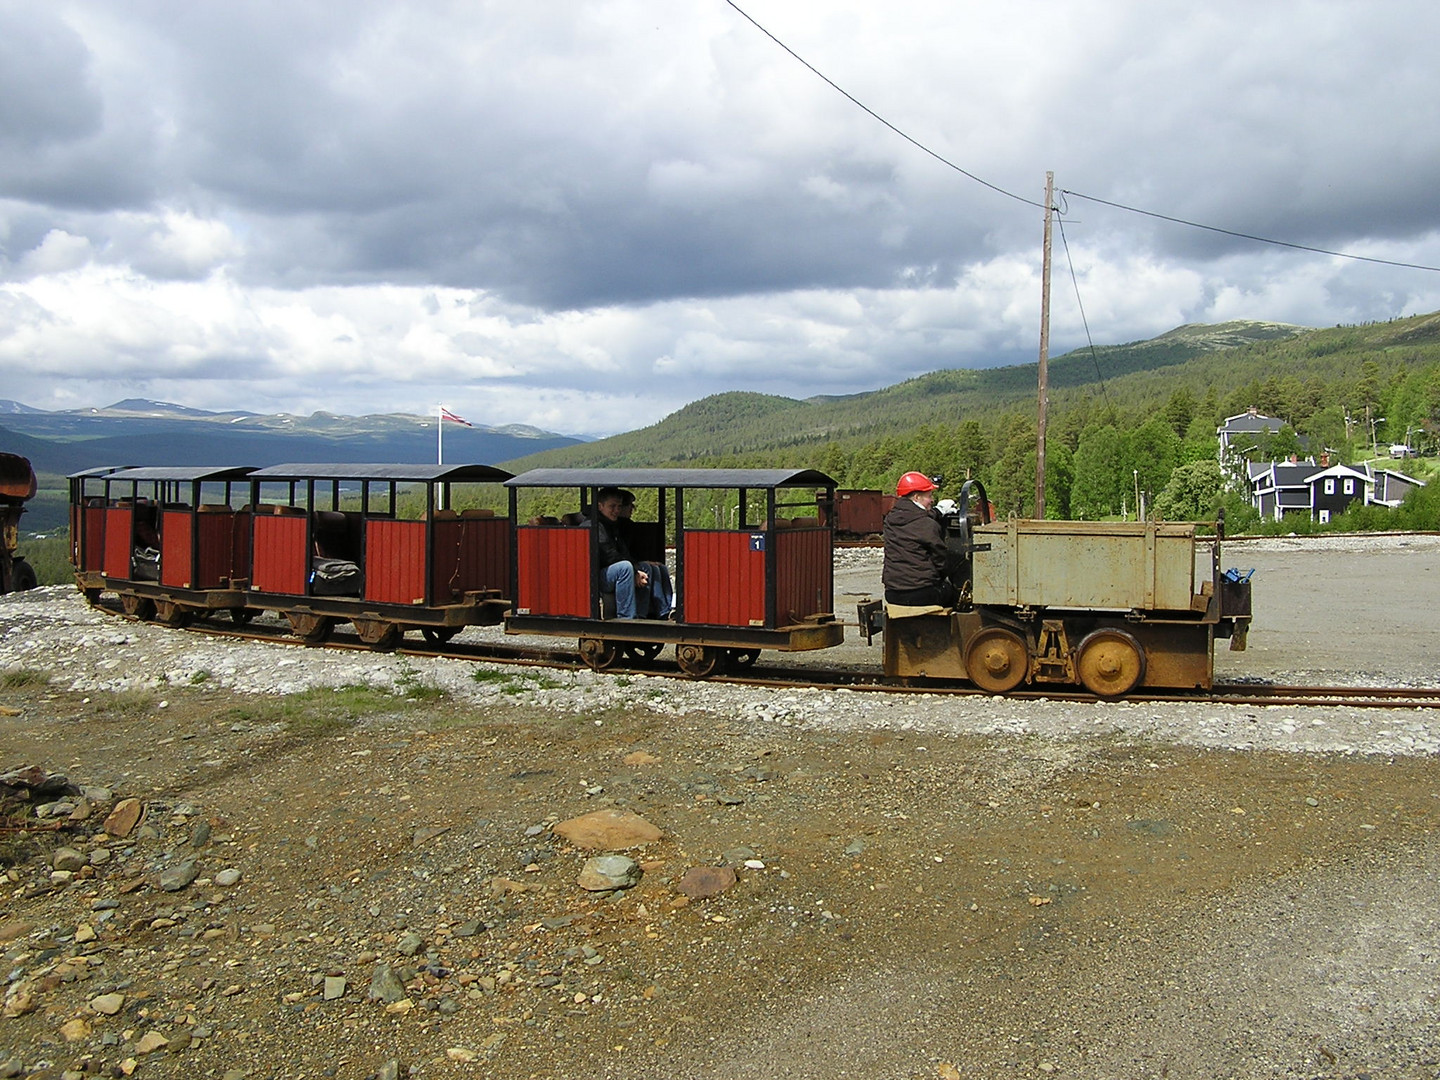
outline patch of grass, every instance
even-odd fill
[[[96,694],[92,700],[96,711],[102,714],[120,717],[139,717],[154,711],[157,703],[156,695],[152,691],[144,689],[128,689],[118,691]]]
[[[424,681],[418,672],[406,663],[402,663],[396,679],[397,689],[401,696],[410,701],[421,702],[435,702],[443,699],[448,695],[444,689],[432,683]]]
[[[394,713],[398,707],[405,708],[414,700],[397,693],[362,685],[347,685],[339,687],[317,687],[276,698],[264,698],[228,709],[219,717],[223,721],[259,725],[283,725],[290,735],[305,738],[316,738],[351,728],[359,720],[374,713]]]
[[[512,673],[487,669],[475,668],[471,675],[472,680],[480,684],[495,682],[512,682],[515,677]]]
[[[40,669],[28,668],[12,668],[0,673],[0,688],[9,689],[36,688],[48,686],[51,678],[49,673]]]
[[[189,680],[192,685],[200,685],[210,680],[212,673],[206,669],[201,669],[194,672]]]

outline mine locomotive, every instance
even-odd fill
[[[886,608],[881,601],[862,602],[858,611],[861,633],[868,641],[883,631],[885,675],[905,679],[965,679],[992,693],[1078,684],[1102,697],[1118,697],[1140,688],[1209,689],[1213,683],[1213,640],[1229,638],[1232,651],[1244,650],[1251,614],[1249,576],[1221,570],[1219,528],[1213,538],[1199,539],[1195,524],[1145,521],[1100,523],[1014,519],[992,522],[983,484],[969,480],[948,514],[942,514],[949,556],[947,573],[959,596],[954,608]]]
[[[29,590],[37,585],[36,572],[18,552],[18,529],[20,517],[25,513],[25,503],[35,495],[37,487],[36,477],[29,460],[16,454],[0,452],[0,594]]]

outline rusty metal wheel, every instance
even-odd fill
[[[692,644],[683,644],[676,647],[677,663],[683,673],[692,678],[701,679],[707,678],[718,672],[723,664],[724,650],[712,647]]]
[[[619,655],[619,649],[615,643],[607,640],[591,638],[580,638],[579,643],[579,650],[582,660],[594,671],[603,671],[614,666]]]
[[[461,627],[438,627],[426,626],[421,628],[421,634],[426,642],[437,645],[447,643],[459,633]]]
[[[392,651],[399,645],[404,633],[397,624],[384,619],[360,618],[353,621],[356,632],[360,640],[376,651],[385,652]]]
[[[989,693],[1003,694],[1013,690],[1025,680],[1029,667],[1028,648],[1019,635],[1011,630],[993,627],[981,631],[972,638],[965,652],[966,671],[970,681]]]
[[[1092,692],[1101,697],[1117,697],[1129,692],[1143,679],[1146,666],[1145,651],[1133,636],[1119,629],[1099,629],[1086,636],[1077,647],[1076,671],[1081,683]]]
[[[307,644],[315,645],[323,643],[328,637],[333,627],[333,619],[328,616],[305,612],[287,612],[286,617],[294,634]]]
[[[189,625],[193,619],[193,611],[169,600],[155,600],[154,607],[156,621],[171,627],[183,627]]]
[[[255,609],[241,607],[228,609],[231,618],[235,625],[242,626],[249,624],[254,618],[257,613]]]
[[[126,593],[120,596],[122,609],[124,613],[141,621],[150,621],[156,617],[156,602],[149,598]]]

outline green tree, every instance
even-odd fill
[[[1114,426],[1108,424],[1085,431],[1073,456],[1073,479],[1070,502],[1071,516],[1077,519],[1094,520],[1119,513],[1121,503],[1121,481],[1131,476],[1124,461],[1124,449],[1121,434]]]
[[[1212,519],[1219,508],[1224,488],[1224,476],[1217,460],[1211,459],[1182,465],[1173,470],[1169,481],[1156,498],[1154,506],[1155,516],[1172,521]]]

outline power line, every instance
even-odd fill
[[[1189,227],[1261,243],[1351,260],[1431,272],[1440,272],[1440,267],[1360,255],[1275,239],[1196,222],[1135,207],[1062,188],[1061,195],[1085,200],[1128,212]]]
[[[750,15],[733,0],[724,1],[779,47],[837,92],[878,122],[932,158],[976,183],[1007,197],[1036,208],[1045,209],[1043,204],[996,185],[972,173],[932,149],[863,103],[801,56]],[[1061,195],[1085,200],[1135,214],[1249,241],[1355,261],[1440,273],[1440,267],[1348,253],[1265,237],[1197,222],[1108,200],[1078,192],[1062,189]]]
[[[1065,233],[1063,216],[1057,214],[1057,221],[1077,302],[1091,357],[1095,367],[1097,378],[1107,409],[1113,409],[1109,401],[1106,382],[1100,367],[1100,362],[1089,327],[1081,296],[1078,278]]]
[[[1034,207],[1044,209],[1043,204],[1005,189],[970,172],[930,148],[867,106],[812,65],[731,0],[725,0],[731,7],[783,50],[833,89],[884,126],[942,164],[981,185],[1002,195]]]

